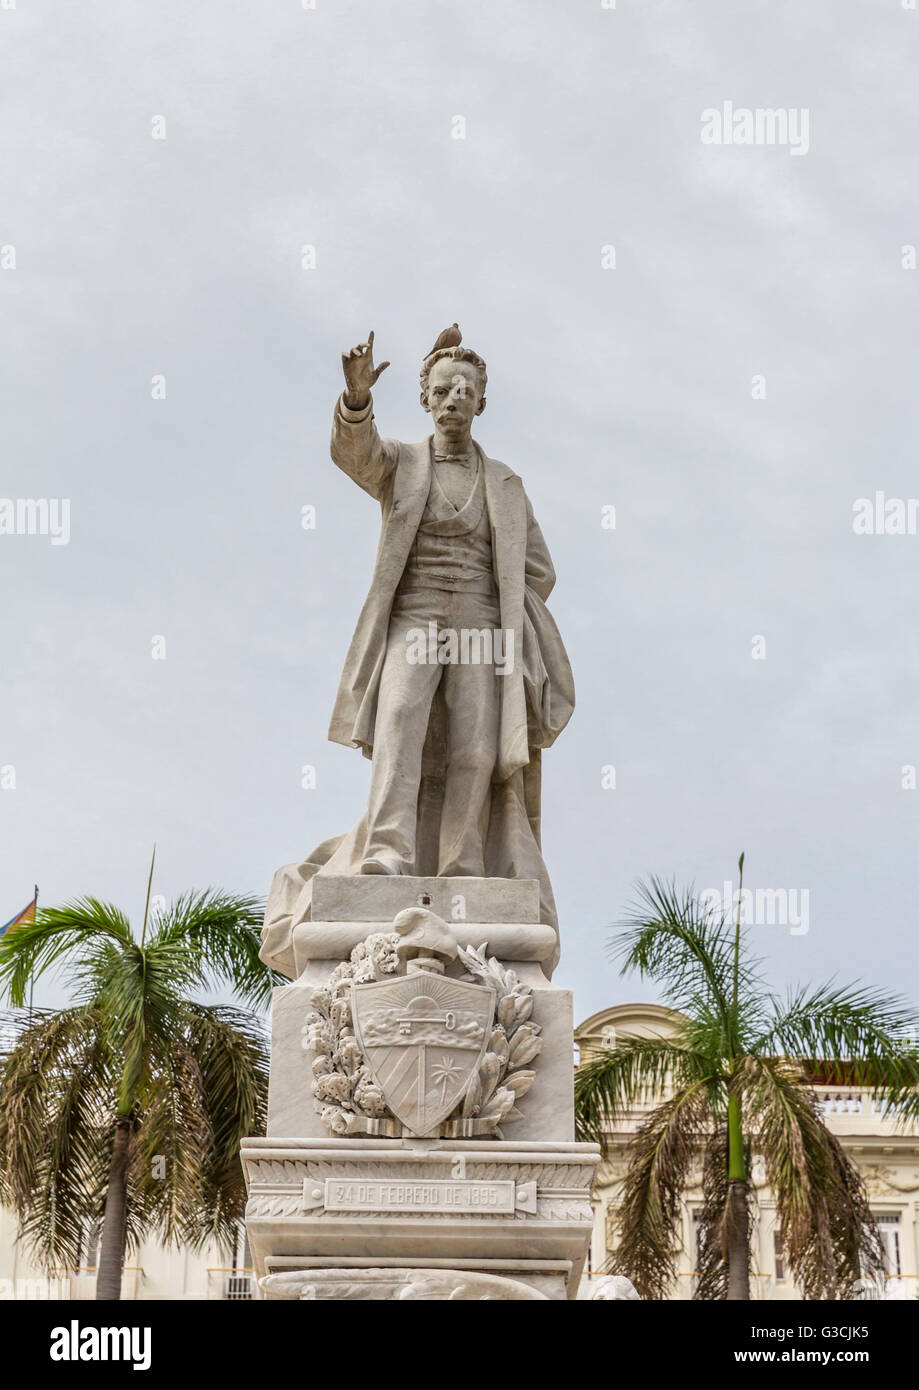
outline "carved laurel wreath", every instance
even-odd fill
[[[499,1122],[521,1118],[515,1102],[529,1090],[535,1077],[535,1070],[526,1070],[526,1064],[534,1060],[542,1049],[541,1027],[530,1021],[533,1009],[532,988],[521,983],[513,970],[504,968],[496,958],[485,956],[486,942],[477,948],[458,948],[458,953],[470,976],[494,987],[497,997],[495,1023],[486,1051],[462,1101],[446,1124],[455,1124],[458,1117],[486,1122],[496,1130]]]
[[[326,986],[313,990],[310,1001],[314,1010],[307,1015],[303,1028],[303,1049],[318,1053],[312,1065],[314,1107],[331,1132],[339,1135],[374,1134],[395,1137],[401,1134],[401,1127],[386,1106],[382,1093],[372,1077],[354,1033],[350,1000],[351,984],[375,981],[396,973],[399,965],[396,947],[401,938],[395,933],[373,933],[353,948],[349,962],[343,962],[332,972]]]
[[[331,1132],[339,1135],[372,1134],[399,1138],[403,1126],[392,1114],[365,1061],[354,1032],[350,998],[352,982],[366,983],[396,974],[400,963],[395,949],[401,939],[397,933],[373,933],[351,951],[350,960],[337,966],[325,986],[311,992],[312,1009],[303,1025],[303,1049],[318,1054],[312,1065],[314,1106]],[[515,1102],[531,1088],[536,1072],[525,1068],[542,1050],[541,1027],[530,1021],[533,1008],[532,990],[494,957],[486,957],[486,942],[478,947],[458,948],[459,957],[469,973],[465,978],[493,988],[497,994],[495,1022],[485,1053],[461,1101],[440,1129],[446,1137],[498,1136],[501,1122],[521,1118]]]

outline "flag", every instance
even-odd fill
[[[0,927],[0,939],[8,932],[13,930],[18,926],[24,923],[35,922],[37,895],[28,904],[28,905],[12,918]]]

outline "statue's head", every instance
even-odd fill
[[[467,431],[474,417],[482,413],[486,404],[485,391],[487,380],[485,361],[475,352],[468,348],[457,346],[436,350],[424,359],[421,372],[421,404],[443,431],[460,433]]]

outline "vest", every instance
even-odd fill
[[[496,594],[492,557],[491,529],[485,495],[483,463],[480,452],[477,456],[476,475],[470,495],[463,507],[457,510],[446,496],[437,478],[436,464],[432,465],[431,482],[427,502],[400,584],[400,589],[442,589],[482,594]]]

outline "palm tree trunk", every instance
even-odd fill
[[[748,1210],[747,1206],[748,1188],[746,1158],[742,1124],[742,1105],[736,1082],[732,1081],[728,1102],[728,1203],[726,1237],[728,1272],[727,1300],[750,1301],[749,1269],[750,1259]]]
[[[727,1231],[728,1301],[750,1301],[749,1265],[750,1261],[748,1216],[747,1209],[748,1184],[746,1180],[729,1181]]]
[[[96,1300],[118,1301],[121,1296],[122,1269],[126,1239],[127,1192],[126,1176],[132,1127],[131,1118],[119,1116],[117,1120],[104,1211],[96,1289]]]

